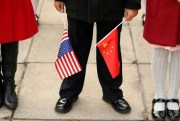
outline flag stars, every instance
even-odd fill
[[[112,45],[107,51],[103,51],[103,55],[104,54],[108,55],[113,52],[114,47]],[[106,43],[102,43],[104,44],[103,47],[107,47],[108,44]]]
[[[105,43],[103,43],[103,48],[106,48],[108,46],[107,42]]]

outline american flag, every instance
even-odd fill
[[[65,29],[63,35],[59,50],[58,55],[58,57],[55,62],[55,66],[58,73],[61,79],[63,79],[79,72],[82,70],[81,65],[80,65],[78,60],[75,54],[71,45],[70,40],[68,36],[68,32],[67,29]]]

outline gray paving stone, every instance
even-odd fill
[[[31,45],[32,38],[31,38],[29,39],[28,39],[24,41],[19,42],[19,50],[18,59],[18,63],[24,63],[26,60],[28,53],[29,49]]]
[[[33,41],[29,56],[28,57],[27,62],[54,62],[56,60],[58,52],[61,39],[64,30],[63,26],[53,25],[42,25],[40,26],[39,27],[39,32],[35,37]]]
[[[5,119],[2,118],[7,118],[11,116],[12,112],[8,110],[3,106],[0,110],[0,121]]]
[[[9,119],[0,119],[0,121],[9,121]]]
[[[143,91],[145,98],[145,103],[148,113],[147,111],[146,116],[148,116],[149,119],[152,120],[151,116],[150,113],[151,115],[152,100],[154,96],[154,88],[152,79],[151,74],[151,69],[150,64],[146,65],[141,65],[139,66],[140,74],[141,79],[143,88],[144,91]]]
[[[131,28],[133,40],[134,45],[137,58],[138,63],[150,63],[151,61],[152,46],[146,41],[144,40],[143,35],[143,27],[139,26],[133,26],[129,27]]]
[[[102,101],[102,94],[100,85],[97,78],[96,72],[96,68],[94,64],[88,64],[87,74],[83,92],[81,94],[78,100],[75,104],[71,112],[67,114],[59,114],[54,111],[54,107],[57,100],[59,96],[58,95],[59,87],[61,82],[56,72],[53,64],[33,64],[28,64],[24,79],[23,80],[19,96],[20,97],[19,102],[19,107],[16,111],[14,117],[16,119],[50,119],[71,120],[111,120],[143,120],[143,113],[144,109],[142,103],[141,92],[140,94],[137,70],[135,65],[131,65],[125,64],[124,71],[124,83],[122,87],[123,88],[125,97],[129,102],[132,107],[132,111],[130,114],[124,115],[118,113],[113,110],[110,105]],[[128,74],[131,73],[131,76]]]
[[[54,0],[43,0],[43,3],[40,5],[42,5],[41,7],[40,18],[39,20],[40,24],[63,24],[63,22],[62,15],[66,21],[66,14],[64,13],[65,14],[60,13],[55,9],[54,4]]]
[[[38,15],[42,14],[40,13],[44,11],[42,11],[43,4],[45,0],[39,0],[39,1],[36,14]]]
[[[48,112],[54,112],[54,106],[58,97],[58,90],[60,81],[58,76],[55,70],[54,64],[28,64],[24,79],[21,86],[19,102],[19,107],[16,111],[14,117],[17,118],[25,118],[36,119],[37,117],[45,119],[48,116],[46,115],[50,116]]]
[[[133,63],[136,59],[135,60],[134,49],[132,43],[132,39],[130,33],[129,27],[127,26],[123,26],[121,36],[121,45],[122,55],[123,61],[122,59],[123,63]]]
[[[17,86],[16,87],[16,91],[18,91],[18,90],[21,85],[21,83],[25,69],[25,65],[23,64],[18,64],[17,67],[17,69],[15,77],[15,81]]]

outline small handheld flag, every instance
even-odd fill
[[[114,78],[119,74],[120,70],[120,63],[118,57],[118,31],[116,28],[115,30],[105,38],[104,37],[103,41],[99,42],[97,45],[98,49],[99,47],[100,52],[104,59],[110,73],[112,77],[113,78]]]
[[[67,29],[65,29],[63,35],[59,50],[58,55],[58,57],[55,62],[55,66],[58,73],[61,79],[63,79],[75,74],[81,71],[82,69],[76,56],[71,45],[70,40],[68,36],[68,32]]]
[[[120,72],[120,65],[121,67],[120,62],[118,56],[118,30],[117,28],[126,20],[124,20],[120,23],[110,32],[100,41],[95,45],[99,48],[99,50],[104,59],[108,69],[112,77],[113,78],[117,77]]]

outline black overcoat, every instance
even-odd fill
[[[75,19],[89,22],[102,21],[108,21],[117,20],[121,20],[124,15],[124,8],[133,9],[140,9],[141,5],[140,4],[140,0],[57,0],[55,1],[65,2],[66,10],[67,14],[71,17]]]

